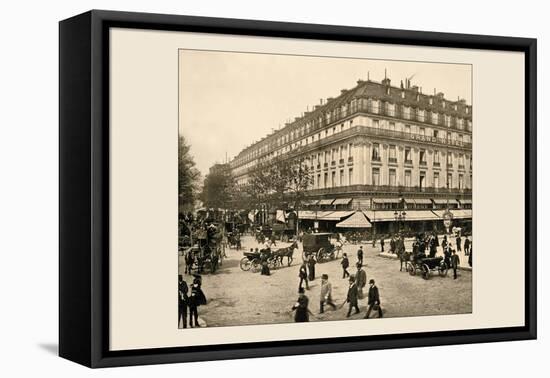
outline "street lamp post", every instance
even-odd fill
[[[396,210],[394,213],[394,217],[397,223],[398,227],[398,231],[400,234],[401,230],[401,222],[405,223],[404,222],[406,217],[406,213],[404,210],[400,211]]]

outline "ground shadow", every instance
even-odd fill
[[[58,354],[58,344],[56,343],[42,343],[38,344],[38,347],[48,352],[57,356]]]

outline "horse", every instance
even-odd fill
[[[277,249],[277,250],[273,252],[274,256],[279,259],[281,266],[283,263],[283,257],[287,257],[287,265],[290,267],[293,261],[293,255],[294,249],[297,249],[298,247],[297,241],[293,241],[293,243],[288,247]]]
[[[411,252],[409,252],[402,250],[404,251],[398,252],[398,255],[400,263],[400,271],[402,271],[403,265],[404,262],[405,264],[405,268],[407,268],[406,264],[411,258]]]

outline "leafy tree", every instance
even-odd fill
[[[179,206],[180,212],[189,211],[193,209],[197,195],[200,179],[200,173],[198,169],[190,152],[190,148],[185,139],[181,134],[179,137],[178,154],[178,172]]]
[[[200,197],[205,205],[210,208],[222,208],[226,209],[232,206],[232,202],[236,192],[236,184],[229,167],[227,164],[216,164],[210,169],[210,173],[206,175],[203,186],[203,189]]]

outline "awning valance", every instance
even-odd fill
[[[467,204],[472,204],[472,200],[470,199],[460,199],[459,201],[462,205]]]
[[[334,211],[328,214],[324,214],[321,220],[334,220],[338,221],[354,213],[354,211]]]
[[[336,227],[343,228],[368,228],[372,227],[371,223],[368,220],[365,215],[360,211],[356,211],[358,212],[355,212],[349,217],[343,221],[336,224]]]
[[[338,199],[334,200],[333,205],[345,205],[349,204],[352,200],[351,198],[341,198],[343,199]]]
[[[331,205],[333,203],[334,199],[321,199],[318,204],[321,205]]]

